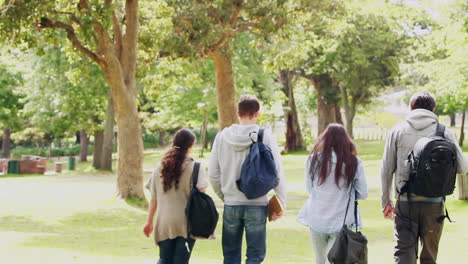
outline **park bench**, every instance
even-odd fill
[[[44,174],[47,168],[47,159],[43,157],[37,156],[25,155],[21,157],[20,164],[20,174]]]

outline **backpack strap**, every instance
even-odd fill
[[[249,138],[251,139],[252,143],[253,144],[257,142],[263,142],[264,133],[264,129],[262,128],[260,128],[258,132],[256,131],[251,131],[249,134]],[[257,134],[257,141],[255,141],[253,140],[251,135],[253,134]]]
[[[445,135],[445,126],[444,126],[439,123],[437,123],[436,132],[436,136],[443,137],[441,138],[445,138],[444,133]]]
[[[355,223],[355,229],[357,233],[358,231],[358,218],[357,213],[358,205],[358,201],[359,200],[355,199],[355,207],[354,211]]]
[[[260,128],[258,134],[257,142],[263,142],[264,134],[264,128]]]
[[[445,210],[445,215],[443,215],[438,218],[437,219],[438,222],[441,223],[443,222],[446,217],[448,219],[450,223],[454,222],[456,221],[452,221],[449,215],[448,210],[446,206],[446,198],[444,195],[443,199],[443,203]]]
[[[197,182],[198,184],[198,179],[200,164],[199,162],[195,162],[194,165],[192,175],[192,188],[196,188]]]
[[[352,192],[354,188],[354,179],[350,187],[349,196],[347,203],[345,214],[343,221],[343,226],[345,226],[347,216],[348,212],[351,199]],[[357,223],[354,224],[357,226]],[[357,218],[355,214],[356,220]],[[356,214],[356,209],[355,212]]]

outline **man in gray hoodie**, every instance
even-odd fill
[[[422,245],[420,264],[436,264],[439,243],[443,227],[443,221],[439,222],[438,218],[444,215],[443,197],[431,198],[410,194],[410,203],[406,193],[401,193],[402,188],[409,179],[410,167],[407,161],[409,154],[418,140],[421,138],[435,134],[438,118],[433,112],[436,105],[435,98],[427,92],[420,92],[413,95],[410,100],[411,111],[405,122],[394,127],[387,138],[383,157],[381,174],[382,184],[382,204],[384,217],[390,219],[394,218],[396,242],[394,255],[395,263],[400,264],[416,264],[418,249],[418,239]],[[468,161],[457,143],[455,138],[449,130],[445,129],[445,137],[457,146],[457,173],[463,173],[468,171]],[[397,202],[396,208],[392,200],[392,184],[394,178]]]
[[[236,182],[239,178],[242,165],[249,152],[252,140],[256,141],[260,127],[256,124],[258,117],[260,105],[256,97],[251,95],[242,95],[238,104],[238,114],[241,124],[234,124],[222,130],[215,138],[209,162],[208,173],[212,187],[216,193],[224,203],[222,243],[224,259],[224,264],[240,264],[243,232],[246,231],[247,253],[246,264],[255,264],[260,263],[264,260],[266,252],[266,227],[268,196],[250,200],[237,188]],[[279,178],[279,183],[274,190],[285,209],[287,196],[279,149],[275,139],[270,130],[266,129],[264,133],[263,142],[271,148]],[[279,219],[280,215],[274,215],[273,220]]]

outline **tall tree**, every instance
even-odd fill
[[[0,62],[0,129],[3,129],[2,148],[2,158],[9,158],[11,147],[10,143],[11,139],[11,134],[21,126],[21,119],[20,112],[24,105],[22,101],[23,95],[16,90],[17,86],[21,85],[22,81],[22,76],[6,65]],[[2,60],[11,59],[3,57]]]
[[[332,65],[334,58],[332,54],[336,45],[336,40],[332,34],[333,30],[342,18],[344,13],[342,4],[338,2],[329,1],[329,5],[322,5],[321,8],[313,9],[303,9],[295,10],[293,18],[293,22],[288,23],[287,27],[280,31],[273,37],[273,44],[269,46],[269,53],[271,54],[265,62],[266,67],[271,70],[282,70],[287,69],[291,72],[310,81],[317,93],[318,134],[320,134],[330,122],[341,122],[339,89],[337,81],[332,77]]]
[[[160,55],[197,56],[208,56],[213,59],[215,67],[216,88],[219,128],[223,128],[237,122],[235,97],[236,93],[232,59],[235,46],[232,40],[241,32],[254,31],[265,37],[285,24],[287,12],[287,1],[279,0],[263,0],[257,1],[229,0],[217,1],[213,0],[207,1],[184,1],[166,0],[167,4],[174,9],[174,33],[167,39],[165,47],[166,51]]]
[[[282,90],[286,97],[287,98],[283,104],[284,108],[284,112],[286,127],[285,140],[286,138],[284,149],[287,152],[293,152],[301,149],[305,149],[305,146],[301,131],[298,112],[294,95],[294,82],[295,74],[287,70],[279,70],[279,80],[282,85]]]
[[[317,93],[318,134],[322,132],[328,124],[333,122],[342,123],[340,105],[344,106],[349,131],[352,135],[352,124],[357,106],[366,104],[397,76],[399,69],[400,56],[405,43],[400,40],[405,38],[405,32],[401,32],[399,27],[389,18],[338,5],[335,11],[324,10],[316,15],[309,15],[306,10],[295,16],[296,24],[279,33],[275,38],[271,52],[272,56],[267,60],[267,67],[275,69],[288,69],[298,75],[311,81]]]
[[[468,107],[468,91],[467,82],[468,71],[466,65],[466,51],[468,47],[466,40],[466,28],[464,22],[466,15],[462,6],[454,6],[457,8],[444,9],[437,21],[445,26],[433,26],[424,39],[424,43],[418,47],[418,52],[427,55],[411,65],[417,75],[423,76],[426,82],[421,83],[417,83],[417,89],[425,89],[435,94],[437,101],[436,113],[441,114],[445,114],[464,113]],[[461,126],[459,135],[464,135],[464,126]],[[432,47],[431,53],[428,53],[426,47]],[[459,140],[460,144],[464,143]]]
[[[405,54],[405,50],[407,46],[406,35],[397,33],[386,18],[379,15],[369,14],[349,13],[347,21],[340,33],[337,37],[338,41],[334,56],[336,57],[333,66],[333,75],[339,83],[346,121],[346,129],[350,136],[353,136],[353,121],[358,107],[371,103],[376,96],[387,87],[392,84],[393,80],[399,75],[399,66]]]
[[[144,199],[142,179],[142,172],[143,148],[141,136],[141,129],[136,103],[137,91],[135,78],[136,74],[137,43],[139,23],[138,0],[114,1],[110,0],[96,1],[80,0],[78,4],[74,1],[61,1],[9,1],[1,5],[2,11],[0,22],[3,38],[9,38],[15,41],[19,37],[29,42],[38,42],[43,40],[31,31],[24,30],[32,24],[36,25],[37,30],[46,32],[42,37],[49,37],[45,41],[60,38],[65,32],[65,36],[76,51],[82,56],[86,56],[99,65],[110,87],[115,105],[118,133],[119,157],[117,182],[120,196],[125,199],[132,197]],[[56,34],[44,30],[50,28],[57,29]]]

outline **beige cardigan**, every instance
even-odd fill
[[[161,241],[178,237],[182,237],[187,238],[187,222],[185,214],[185,209],[191,188],[191,178],[194,165],[194,160],[191,158],[186,158],[183,164],[183,171],[179,182],[178,189],[172,188],[166,192],[164,192],[161,176],[161,163],[159,163],[154,170],[152,175],[147,182],[145,186],[150,192],[153,200],[157,200],[157,206],[154,233],[155,242],[157,243]],[[205,169],[201,164],[198,179],[197,188],[202,189],[208,186]]]

